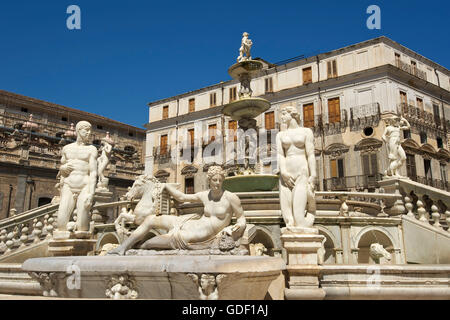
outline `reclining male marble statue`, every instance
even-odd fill
[[[173,215],[160,215],[152,213],[148,214],[142,222],[120,246],[110,251],[107,255],[123,255],[136,244],[145,239],[151,230],[166,230],[166,234],[154,236],[141,245],[139,249],[166,250],[180,249],[185,250],[199,250],[226,247],[232,248],[239,244],[239,240],[245,232],[246,222],[240,200],[235,194],[224,190],[222,186],[225,174],[220,166],[211,166],[207,173],[210,189],[193,194],[185,194],[168,184],[162,184],[162,190],[166,190],[174,199],[180,202],[195,202],[202,203],[204,207],[204,214],[189,214],[177,216]],[[234,214],[237,220],[235,225],[230,225]]]

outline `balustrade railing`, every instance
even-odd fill
[[[416,66],[409,64],[406,63],[400,60],[396,60],[392,62],[391,63],[391,64],[398,68],[415,76],[424,80],[427,80],[427,76],[426,72],[421,70]]]
[[[323,181],[325,191],[335,191],[356,190],[373,189],[377,187],[377,181],[382,180],[382,174],[375,174],[371,175],[362,175],[354,176],[336,177],[325,179]]]

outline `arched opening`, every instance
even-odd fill
[[[266,250],[264,253],[264,255],[274,256],[274,243],[269,233],[265,231],[258,228],[255,232],[250,242],[250,254],[255,253],[253,252],[256,248],[255,245],[258,244],[262,244]]]
[[[101,238],[99,242],[97,242],[97,250],[100,250],[106,244],[119,244],[119,241],[116,235],[112,233],[107,233]]]
[[[38,207],[44,206],[45,205],[50,204],[52,199],[48,197],[40,197],[38,200]]]
[[[324,232],[320,230],[319,229],[319,234],[325,236],[326,238],[326,240],[324,244],[325,252],[324,257],[323,264],[334,264],[336,263],[335,250],[335,245],[333,241],[330,237],[329,235],[328,235]]]
[[[388,264],[395,264],[394,248],[392,243],[388,236],[384,233],[378,230],[370,230],[363,234],[360,239],[358,245],[359,250],[358,255],[358,263],[365,264],[376,264],[376,263],[369,253],[371,245],[375,243],[382,245],[385,250],[391,254],[391,260],[385,262]]]

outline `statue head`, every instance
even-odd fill
[[[250,35],[246,32],[244,32],[243,35],[243,37],[247,37]]]
[[[216,280],[214,275],[206,274],[202,274],[201,278],[200,279],[200,286],[202,289],[203,293],[209,295],[213,291],[216,284]]]
[[[292,119],[296,120],[299,126],[301,122],[300,119],[300,115],[297,109],[293,106],[286,106],[282,108],[281,109],[281,117],[280,115],[281,121],[284,124],[290,125],[289,124],[291,120]]]
[[[218,165],[214,165],[214,166],[209,167],[207,174],[208,179],[210,188],[213,190],[218,190],[222,189],[223,180],[225,179],[225,173],[223,169],[219,166]]]
[[[75,129],[76,129],[77,138],[80,138],[83,142],[87,143],[91,133],[91,127],[92,127],[90,123],[86,121],[81,121],[79,122],[78,122]]]

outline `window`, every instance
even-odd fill
[[[427,136],[426,132],[421,132],[420,135],[420,140],[422,144],[427,143]]]
[[[230,102],[235,101],[237,98],[237,88],[235,87],[229,89]]]
[[[270,130],[275,129],[275,125],[274,112],[272,111],[273,112],[269,112],[265,113],[265,128],[266,130]]]
[[[415,156],[411,154],[406,154],[406,162],[407,176],[413,180],[417,180],[416,164],[415,160]]]
[[[312,68],[310,67],[306,68],[305,67],[302,71],[303,77],[303,83],[304,85],[312,82]]]
[[[376,152],[371,154],[366,154],[362,155],[362,161],[363,175],[370,176],[375,176],[378,172],[378,163],[377,156]]]
[[[195,130],[193,129],[188,129],[188,134],[189,144],[190,146],[194,146],[195,138]]]
[[[168,135],[162,135],[160,139],[160,155],[166,155],[168,152]]]
[[[432,180],[432,175],[431,164],[431,160],[427,159],[424,159],[424,166],[425,172],[425,176],[427,179],[428,180]]]
[[[401,66],[401,58],[400,54],[396,53],[395,54],[395,63],[398,68],[402,67]]]
[[[337,178],[344,177],[344,160],[342,159],[332,159],[331,161],[330,159],[331,177],[332,178]]]
[[[341,121],[340,116],[340,98],[338,97],[336,98],[328,99],[328,117],[329,123],[334,123],[339,122]]]
[[[337,77],[337,65],[336,60],[332,60],[327,62],[327,74],[328,78],[333,78]]]
[[[21,108],[21,112],[28,113],[28,109],[23,107]]]
[[[400,91],[400,102],[401,104],[406,105],[407,103],[407,96],[406,92]]]
[[[433,109],[434,117],[436,118],[440,118],[439,105],[437,104],[433,104]]]
[[[66,117],[62,117],[61,120],[65,122],[69,121],[68,120],[68,118]]]
[[[411,134],[410,130],[403,130],[403,133],[404,139],[409,139],[411,138]]]
[[[134,135],[134,133],[130,132],[127,134],[131,137],[135,136]]]
[[[163,108],[162,115],[162,119],[167,119],[169,116],[169,106],[164,106]]]
[[[194,178],[186,178],[185,181],[185,194],[193,194],[195,193],[194,188]]]
[[[266,93],[270,93],[273,92],[273,80],[271,76],[270,78],[266,78],[265,81],[265,91]]]
[[[210,105],[211,107],[216,106],[216,93],[211,93],[210,96]]]
[[[214,141],[216,136],[217,124],[212,124],[208,126],[209,139],[209,143],[210,142]]]
[[[96,129],[103,130],[103,126],[101,125],[97,125],[96,127],[98,128]]]
[[[237,121],[235,120],[231,120],[228,122],[229,136],[229,141],[237,141],[237,133],[236,135],[237,129]]]
[[[436,137],[437,145],[438,148],[443,148],[443,139],[440,137]]]
[[[417,63],[415,61],[411,61],[412,73],[415,74],[417,73]]]
[[[416,98],[417,105],[417,109],[418,108],[421,110],[423,110],[423,100],[420,98]]]
[[[303,107],[303,111],[304,127],[308,127],[309,128],[314,127],[314,104],[312,103],[308,103],[310,104],[304,104]]]
[[[189,113],[194,112],[195,112],[195,98],[191,98],[193,99],[189,99]]]
[[[38,207],[44,206],[45,205],[50,204],[52,199],[47,197],[40,197],[38,200]]]

